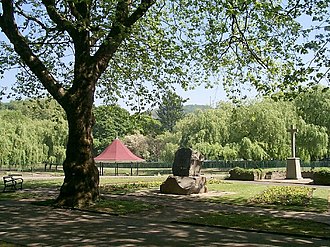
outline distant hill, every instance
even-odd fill
[[[183,108],[185,114],[193,113],[194,112],[198,110],[202,110],[202,111],[210,109],[211,109],[213,108],[208,105],[199,105],[196,104],[192,105],[184,105]],[[157,112],[156,114],[157,109],[155,109],[151,111],[151,116],[156,119],[157,119]]]
[[[210,109],[212,109],[212,107],[208,105],[199,105],[195,104],[193,105],[184,105],[184,107],[183,108],[185,113],[187,114],[192,113],[198,110],[202,110],[202,111]]]

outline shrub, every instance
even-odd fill
[[[330,185],[330,169],[328,168],[319,168],[314,170],[313,178],[314,180],[314,184],[325,185]]]
[[[230,177],[227,179],[236,180],[242,180],[249,181],[258,180],[262,178],[262,171],[259,169],[245,169],[237,167],[234,168],[229,171]]]
[[[273,186],[262,192],[262,193],[257,195],[250,200],[250,202],[255,203],[265,204],[286,205],[297,205],[301,206],[305,205],[309,203],[313,195],[313,188],[310,188],[298,186]]]

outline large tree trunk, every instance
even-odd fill
[[[94,122],[94,117],[92,113],[93,101],[93,90],[88,90],[78,96],[79,92],[78,92],[69,100],[62,104],[65,110],[68,118],[69,132],[66,154],[66,159],[63,165],[65,176],[64,182],[61,188],[60,193],[57,199],[57,204],[61,206],[74,207],[82,207],[90,204],[98,198],[99,192],[99,173],[94,161],[92,154],[92,146],[93,142],[92,135],[92,129]]]

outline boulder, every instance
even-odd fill
[[[202,176],[169,176],[166,180],[166,181],[161,184],[160,188],[160,192],[166,194],[188,195],[192,194],[205,193],[207,192],[206,181],[206,177]]]
[[[191,150],[193,149],[187,148],[181,148],[176,151],[174,161],[172,167],[172,172],[174,176],[196,176],[200,175],[200,172],[203,161],[203,156],[198,152]]]

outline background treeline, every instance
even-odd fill
[[[15,101],[5,104],[0,104],[0,165],[14,167],[32,167],[38,163],[53,163],[55,164],[62,163],[65,157],[65,147],[67,136],[67,124],[65,116],[58,104],[51,100],[27,100],[23,101]]]
[[[216,108],[193,106],[183,107],[184,100],[173,93],[169,93],[163,97],[160,107],[154,111],[135,114],[131,114],[126,110],[118,106],[98,106],[93,109],[96,120],[93,132],[94,140],[94,155],[99,154],[114,139],[118,137],[136,154],[150,161],[167,162],[173,162],[174,152],[181,146],[186,146],[201,151],[208,160],[284,160],[290,156],[290,138],[287,130],[291,124],[296,125],[299,131],[296,137],[297,145],[297,155],[305,161],[322,159],[329,156],[330,104],[330,92],[326,91],[319,87],[304,93],[291,101],[264,99],[244,102],[238,106],[228,102],[219,102]],[[67,125],[65,115],[61,109],[52,99],[15,101],[0,104],[0,166],[11,166],[30,167],[38,163],[49,163],[58,164],[62,163],[65,157],[65,148],[67,136]],[[198,107],[202,109],[193,110]]]

